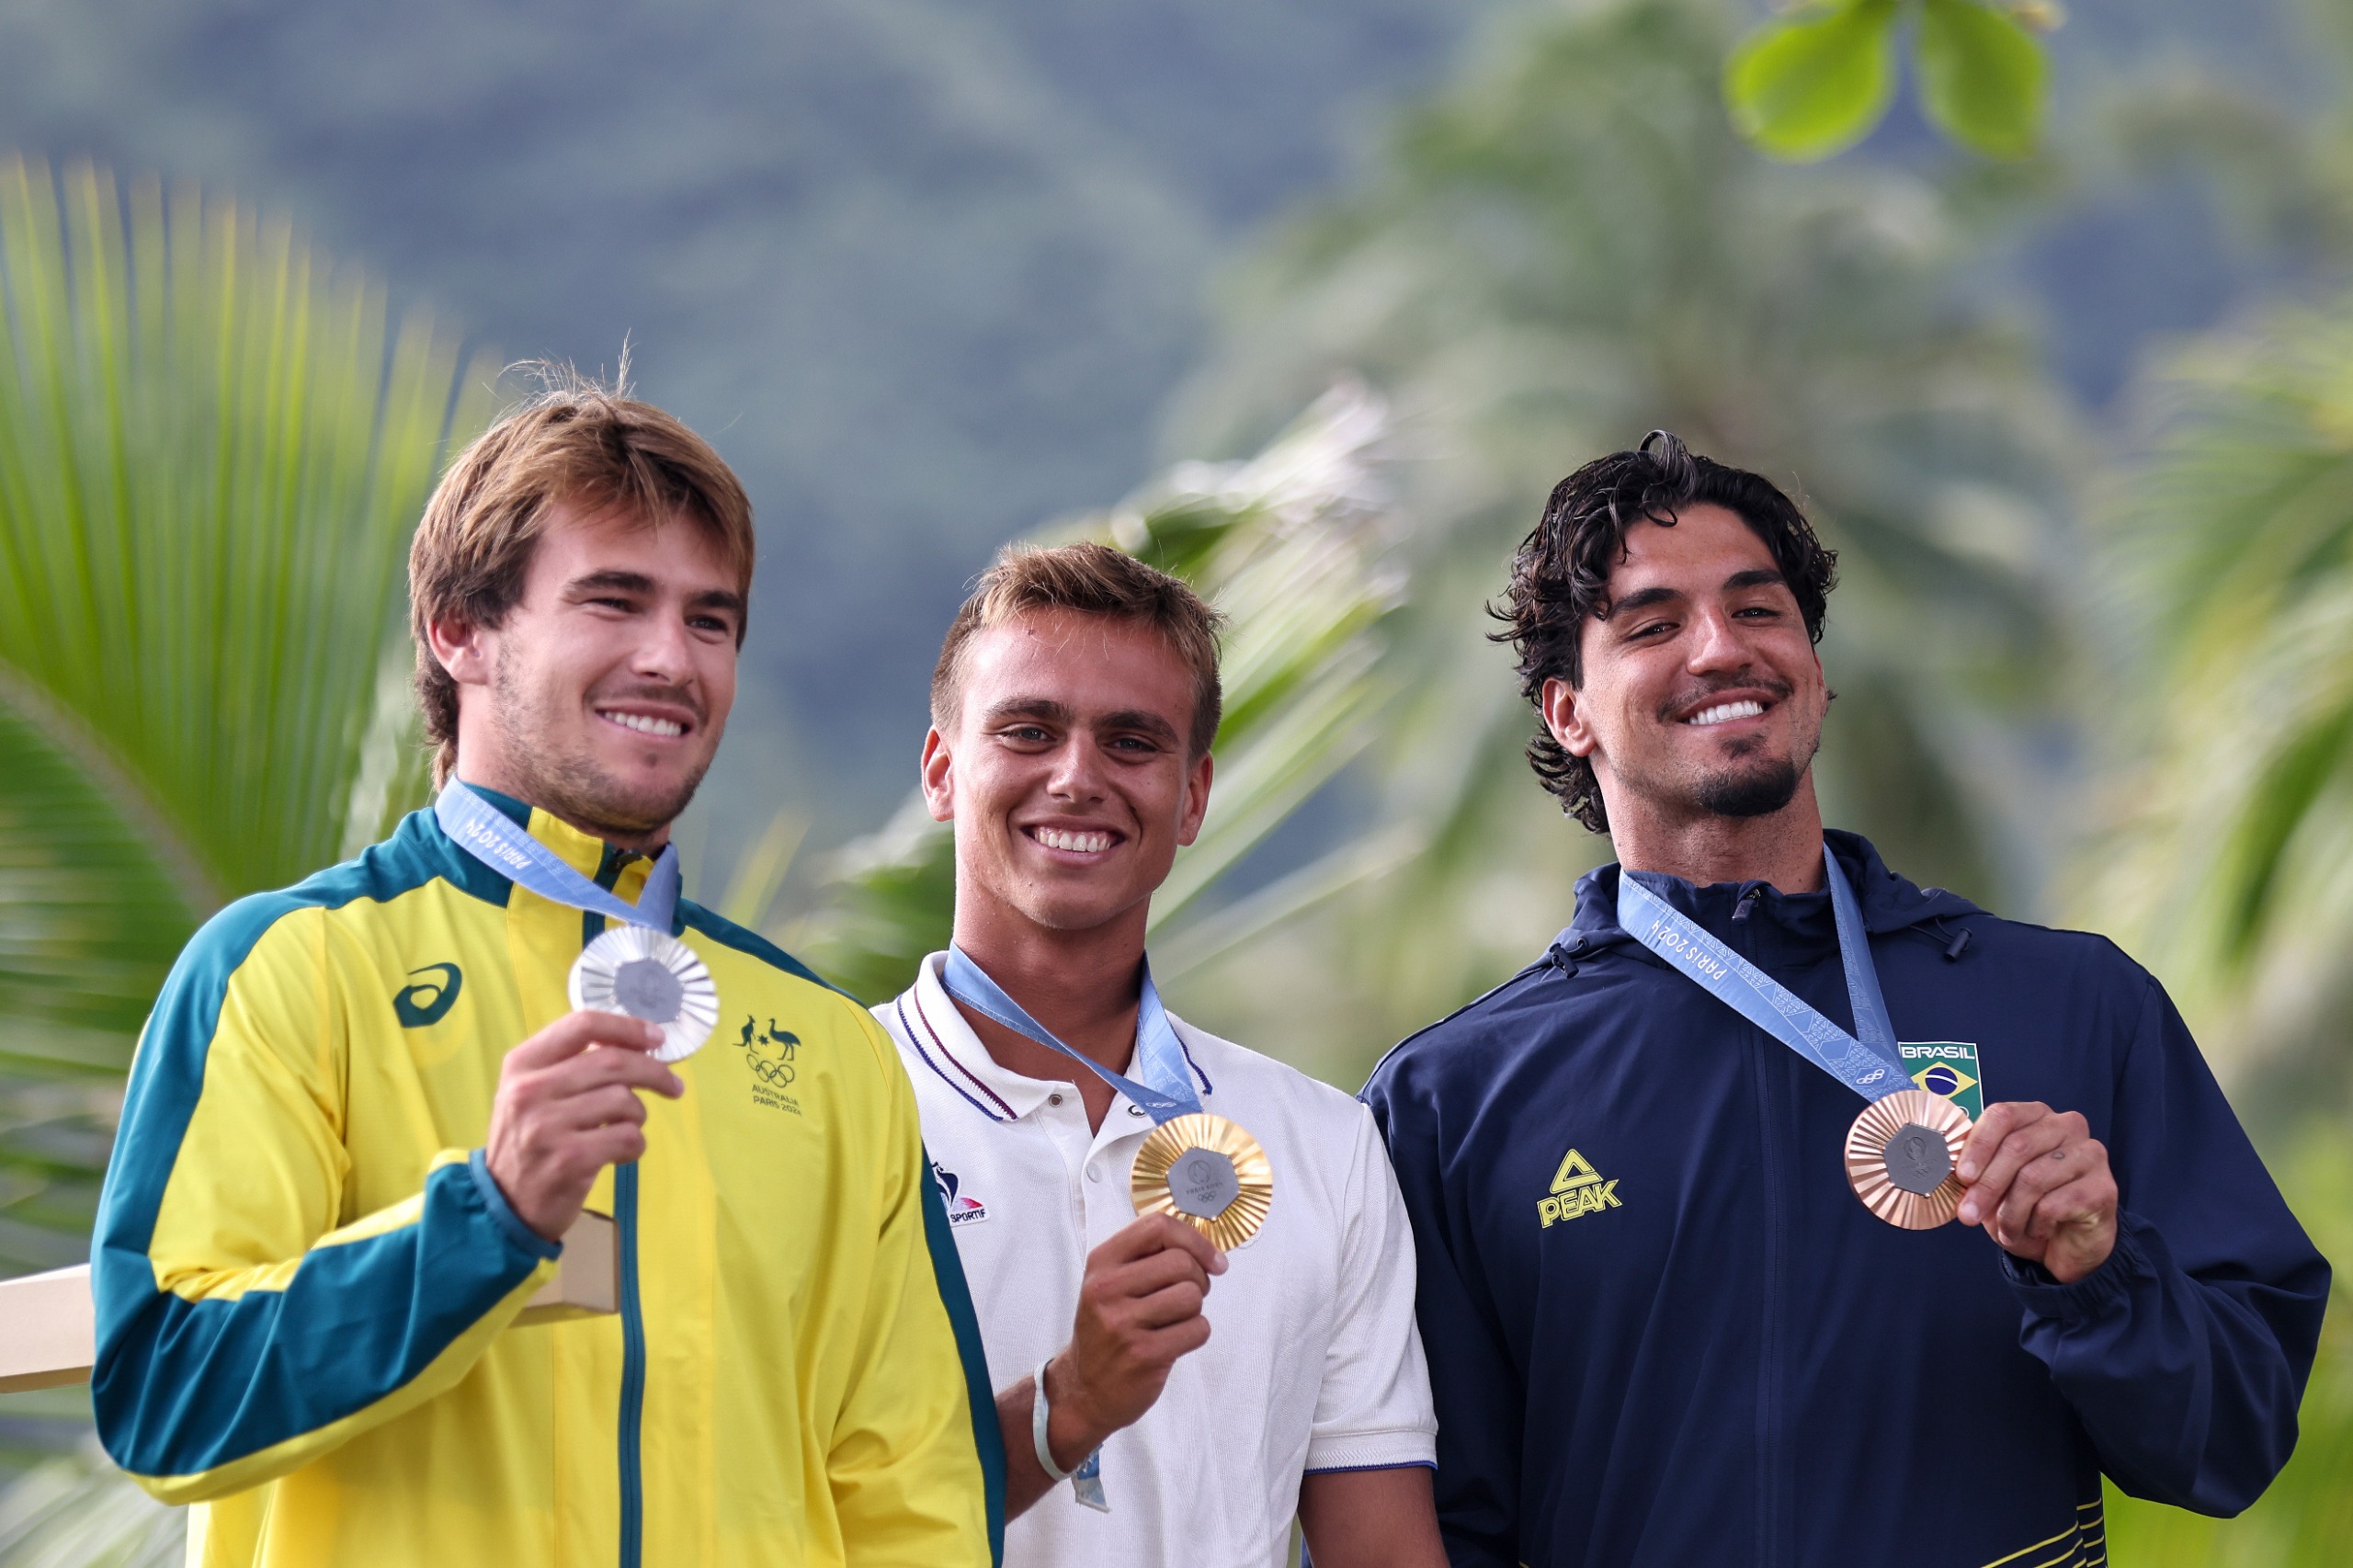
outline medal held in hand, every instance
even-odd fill
[[[718,993],[707,968],[686,944],[651,927],[633,924],[608,930],[585,948],[569,972],[568,991],[573,1006],[622,1014],[661,1026],[665,1043],[651,1053],[656,1060],[671,1064],[688,1057],[706,1041],[718,1019]]]
[[[437,818],[453,841],[490,867],[541,897],[620,923],[588,942],[568,973],[568,993],[573,1007],[622,1013],[662,1027],[665,1043],[651,1054],[666,1064],[685,1060],[704,1043],[717,1022],[720,998],[708,968],[687,945],[669,934],[681,885],[676,847],[666,846],[655,859],[634,906],[570,866],[476,792],[454,778],[446,784],[435,805]]]
[[[1270,1210],[1273,1183],[1270,1163],[1256,1140],[1234,1123],[1220,1116],[1199,1113],[1179,1116],[1157,1125],[1137,1152],[1131,1178],[1131,1199],[1138,1214],[1165,1213],[1198,1230],[1222,1250],[1232,1250],[1253,1236]]]
[[[1270,1213],[1273,1189],[1272,1164],[1256,1140],[1229,1119],[1205,1112],[1193,1085],[1190,1066],[1145,965],[1142,982],[1133,1065],[1141,1081],[1112,1072],[1065,1044],[1032,1018],[960,949],[951,947],[940,979],[951,997],[1006,1028],[1078,1062],[1120,1092],[1156,1123],[1136,1155],[1130,1193],[1137,1213],[1166,1213],[1207,1235],[1221,1250],[1231,1250],[1252,1238]]]
[[[1913,1231],[1938,1228],[1956,1217],[1963,1190],[1954,1170],[1974,1124],[1952,1101],[1915,1087],[1905,1073],[1871,960],[1859,904],[1841,868],[1825,845],[1824,858],[1856,1032],[1848,1034],[1620,869],[1618,910],[1620,926],[1704,988],[1870,1102],[1849,1128],[1843,1156],[1849,1185],[1870,1212],[1887,1223]]]
[[[1973,1125],[1966,1113],[1949,1100],[1915,1087],[1909,1087],[1870,1104],[1851,1126],[1845,1149],[1849,1183],[1871,1213],[1890,1223],[1911,1231],[1938,1228],[1956,1217],[1964,1189],[1954,1172]]]
[[[1132,1062],[1136,1078],[1113,1072],[1063,1042],[1034,1019],[959,947],[951,945],[939,979],[951,998],[1014,1032],[1077,1062],[1123,1095],[1155,1123],[1135,1157],[1130,1197],[1138,1213],[1165,1212],[1203,1233],[1222,1251],[1250,1240],[1270,1213],[1273,1187],[1272,1166],[1260,1145],[1235,1123],[1203,1111],[1189,1062],[1145,965],[1142,971]],[[1099,1448],[1070,1475],[1075,1497],[1087,1507],[1108,1512]]]

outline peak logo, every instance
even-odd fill
[[[1538,1202],[1540,1228],[1548,1229],[1557,1223],[1623,1206],[1616,1193],[1617,1178],[1604,1178],[1580,1152],[1573,1147],[1565,1153],[1555,1173],[1549,1194]]]
[[[462,991],[462,972],[455,963],[437,963],[408,971],[412,976],[431,975],[432,979],[415,982],[397,992],[392,1000],[394,1011],[403,1028],[425,1028],[438,1022],[449,1013]]]
[[[989,1218],[986,1205],[977,1198],[962,1192],[960,1179],[934,1159],[930,1165],[951,1227],[982,1222]]]

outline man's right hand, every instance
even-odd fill
[[[1159,1397],[1175,1360],[1208,1342],[1211,1327],[1201,1312],[1212,1276],[1225,1272],[1226,1259],[1199,1233],[1165,1215],[1140,1218],[1093,1251],[1085,1266],[1072,1338],[1046,1367],[1049,1406],[1048,1448],[1059,1469],[1073,1470],[1114,1432],[1135,1422]],[[997,1395],[998,1415],[1008,1458],[1006,1517],[1019,1514],[1043,1495],[1052,1483],[1035,1460],[1032,1430],[1035,1388],[1026,1376]]]
[[[675,1099],[684,1093],[684,1081],[650,1054],[664,1040],[660,1027],[622,1014],[583,1009],[555,1021],[506,1053],[493,1108],[484,1156],[490,1172],[516,1213],[533,1232],[557,1242],[577,1218],[597,1176],[606,1165],[637,1160],[646,1149],[642,1127],[647,1113],[637,1091],[650,1090]]]

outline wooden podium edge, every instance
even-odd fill
[[[87,1383],[95,1357],[96,1322],[87,1264],[0,1281],[0,1393]],[[609,1217],[585,1210],[568,1232],[554,1277],[531,1297],[515,1321],[517,1327],[578,1320],[617,1312],[619,1304],[617,1226]]]

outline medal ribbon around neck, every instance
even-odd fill
[[[1848,1132],[1844,1159],[1850,1185],[1874,1216],[1904,1229],[1931,1229],[1953,1218],[1962,1191],[1953,1170],[1973,1123],[1958,1106],[1915,1085],[1904,1072],[1870,954],[1858,901],[1840,865],[1824,843],[1824,862],[1856,1032],[1848,1034],[1620,869],[1618,903],[1620,926],[1719,999],[1870,1102]]]
[[[573,1006],[625,1014],[662,1027],[665,1042],[650,1054],[667,1064],[681,1061],[702,1046],[718,1018],[716,983],[692,949],[671,935],[682,882],[676,846],[666,846],[654,859],[638,902],[633,905],[575,869],[477,792],[454,778],[447,782],[435,804],[436,818],[451,840],[489,868],[546,900],[622,923],[587,943],[569,972],[568,990]]]
[[[654,861],[638,902],[633,905],[579,872],[477,792],[453,778],[444,786],[435,805],[436,817],[449,837],[486,865],[546,900],[670,935],[682,879],[675,845],[665,846]]]
[[[1841,868],[1825,844],[1824,857],[1844,971],[1857,1033],[1849,1034],[1638,881],[1634,873],[1620,869],[1617,915],[1621,927],[1719,999],[1866,1099],[1873,1102],[1913,1085],[1902,1068],[1894,1034],[1876,976],[1858,903]]]
[[[1024,1009],[958,947],[951,945],[940,978],[949,996],[1009,1029],[1081,1063],[1145,1112],[1157,1126],[1182,1116],[1202,1114],[1203,1108],[1194,1087],[1190,1065],[1144,962],[1138,1009],[1135,1063],[1146,1081],[1140,1083],[1105,1066],[1062,1041]]]

